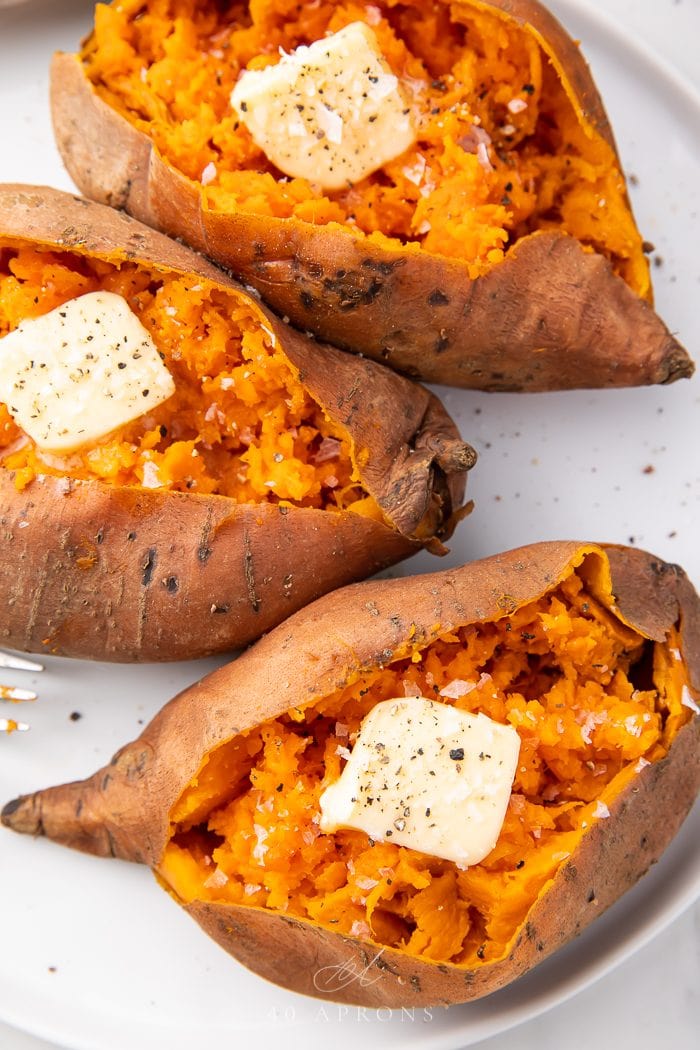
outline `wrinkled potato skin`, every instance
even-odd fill
[[[477,280],[470,280],[463,263],[427,253],[380,248],[339,229],[327,229],[294,219],[279,219],[238,212],[215,214],[202,204],[201,187],[176,171],[156,152],[148,138],[97,96],[76,55],[58,53],[52,62],[52,113],[57,144],[71,177],[88,197],[124,209],[147,224],[181,238],[242,277],[280,314],[337,346],[362,353],[421,380],[477,389],[535,391],[667,383],[693,374],[692,360],[648,304],[636,296],[602,256],[584,251],[576,239],[552,231],[524,237],[501,264]],[[615,148],[608,119],[584,57],[560,24],[536,0],[472,0],[463,7],[476,7],[516,21],[534,35],[553,60],[577,112]]]
[[[358,670],[376,668],[452,627],[497,618],[555,587],[571,565],[609,564],[613,582],[595,590],[596,597],[647,637],[662,641],[670,627],[680,622],[681,650],[693,689],[700,688],[700,601],[682,571],[638,550],[552,542],[525,547],[454,570],[425,576],[360,584],[324,597],[286,622],[233,663],[208,676],[170,702],[138,738],[89,780],[50,789],[10,802],[3,811],[2,822],[20,832],[42,835],[86,852],[138,861],[156,867],[170,835],[169,815],[180,794],[197,773],[206,754],[221,743],[292,706],[310,703],[343,686]],[[337,934],[300,919],[246,907],[193,902],[186,910],[230,953],[259,974],[296,991],[369,1006],[407,1007],[464,1002],[501,988],[573,937],[636,881],[661,854],[678,829],[700,787],[700,716],[680,730],[665,759],[646,767],[610,806],[611,817],[595,824],[531,910],[506,959],[471,971],[451,965],[430,963]],[[313,982],[320,969],[345,964],[365,973],[365,981],[331,982],[325,993]],[[333,637],[332,649],[322,640]]]
[[[195,274],[248,301],[253,313],[274,332],[310,394],[350,433],[356,449],[369,452],[361,479],[394,527],[350,513],[267,505],[237,505],[226,497],[116,487],[45,476],[18,493],[9,472],[0,469],[0,585],[5,599],[0,605],[0,643],[13,648],[116,661],[188,659],[241,647],[330,589],[358,580],[398,561],[451,532],[463,500],[466,472],[476,459],[439,402],[430,392],[370,362],[317,344],[282,323],[224,273],[187,248],[109,208],[46,188],[0,185],[0,235],[93,257],[140,262],[155,271]]]

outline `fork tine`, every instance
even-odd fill
[[[12,733],[13,731],[24,732],[29,730],[29,725],[25,723],[12,720],[4,719],[0,718],[0,732]]]
[[[6,700],[14,702],[33,701],[37,699],[37,694],[33,691],[4,685],[0,685],[0,699]]]
[[[0,651],[0,667],[11,668],[19,670],[33,671],[38,672],[44,669],[42,664],[15,655],[4,651]]]

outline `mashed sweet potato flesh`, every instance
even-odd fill
[[[236,210],[324,225],[337,223],[359,236],[367,235],[390,250],[418,249],[466,261],[472,279],[490,270],[522,236],[541,230],[557,229],[610,258],[614,268],[641,297],[650,295],[649,270],[626,195],[625,181],[612,148],[575,108],[537,36],[500,15],[465,3],[446,4],[443,0],[300,3],[295,0],[264,0],[226,4],[188,0],[117,0],[109,6],[97,4],[94,30],[82,52],[84,67],[99,96],[153,141],[164,158],[193,181],[201,183],[206,206],[217,213]],[[230,95],[241,71],[277,63],[280,53],[314,41],[357,20],[371,25],[386,59],[408,94],[418,135],[415,146],[358,183],[327,195],[305,179],[283,177],[256,145],[230,105]]]
[[[176,384],[175,394],[156,409],[90,447],[61,458],[41,452],[13,420],[6,406],[0,404],[0,464],[15,473],[15,483],[20,490],[41,473],[116,485],[224,495],[240,503],[282,502],[302,507],[351,509],[381,519],[381,511],[359,484],[349,436],[333,424],[305,390],[271,330],[262,325],[245,301],[195,277],[156,273],[130,261],[111,263],[70,253],[42,251],[20,242],[0,242],[0,338],[24,320],[41,315],[84,293],[103,290],[122,295],[149,332]]]
[[[663,645],[650,643],[611,616],[588,592],[580,576],[573,571],[554,591],[495,622],[472,625],[450,633],[379,670],[361,676],[340,691],[302,710],[296,708],[213,751],[171,813],[173,833],[159,868],[159,875],[180,898],[255,906],[301,917],[331,929],[430,960],[472,966],[504,957],[538,895],[575,850],[588,826],[608,818],[613,801],[645,764],[660,760],[692,712],[683,704],[685,677],[674,634]],[[418,693],[515,727],[521,739],[521,753],[505,821],[495,848],[480,864],[462,870],[454,864],[350,830],[323,835],[319,829],[319,795],[338,778],[364,715],[380,700]]]

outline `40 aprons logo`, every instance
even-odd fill
[[[383,976],[380,960],[384,949],[380,949],[373,958],[362,965],[355,959],[349,959],[337,964],[333,964],[322,967],[315,972],[313,979],[314,988],[319,992],[331,996],[353,984],[357,984],[361,987],[368,987],[378,982]],[[375,973],[369,973],[372,966],[376,967]]]
[[[350,959],[321,967],[314,973],[313,984],[317,992],[332,998],[351,985],[367,988],[375,984],[383,978],[388,967],[380,960],[384,952],[383,947],[371,958],[362,960]],[[403,1007],[399,1009],[384,1007],[375,1008],[363,1006],[351,1006],[333,1002],[319,1005],[313,1015],[313,1022],[330,1023],[353,1021],[370,1023],[383,1022],[430,1022],[433,1018],[432,1008]],[[291,1004],[283,1008],[274,1007],[270,1016],[277,1022],[293,1022],[298,1019],[296,1007]]]

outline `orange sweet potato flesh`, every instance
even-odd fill
[[[300,399],[327,438],[349,480],[344,505],[326,463],[314,468],[324,482],[316,497],[295,499],[251,493],[247,481],[216,489],[216,476],[166,477],[160,487],[143,487],[136,467],[110,477],[105,449],[133,451],[149,435],[129,429],[126,443],[113,436],[77,464],[41,460],[3,408],[0,442],[0,505],[3,522],[0,570],[4,598],[0,615],[0,640],[14,648],[117,661],[186,659],[243,646],[327,590],[365,577],[427,545],[439,550],[461,514],[466,473],[476,459],[435,396],[377,364],[319,345],[278,320],[238,284],[196,253],[112,209],[46,188],[6,185],[0,188],[0,280],[6,280],[6,309],[25,301],[35,257],[51,262],[51,283],[38,292],[32,312],[46,312],[59,280],[138,279],[141,303],[184,275],[216,304],[218,313],[208,316],[234,338],[233,315],[252,337],[266,337],[291,399]],[[197,374],[186,392],[195,419],[208,419]],[[199,433],[183,446],[199,450],[197,463],[214,454]],[[215,465],[235,456],[224,436]],[[302,450],[295,461],[309,471],[315,456]],[[271,449],[284,448],[285,433],[271,434]],[[162,453],[161,465],[171,463],[175,442]],[[102,475],[88,469],[94,452]],[[274,450],[268,466],[271,471],[282,454]],[[184,355],[187,334],[175,340]],[[250,426],[250,447],[258,440]]]
[[[52,69],[52,112],[57,143],[70,174],[83,192],[189,243],[244,278],[277,312],[339,347],[357,351],[424,380],[486,390],[544,390],[667,383],[692,374],[693,361],[652,309],[649,272],[606,113],[582,53],[560,24],[537,0],[381,1],[369,8],[354,1],[299,5],[267,0],[227,7],[184,0],[121,0],[96,11],[96,27],[78,55],[56,54]],[[423,126],[416,147],[348,189],[325,195],[305,180],[282,178],[233,117],[228,99],[237,75],[250,63],[275,61],[279,46],[287,51],[353,21],[369,18],[395,74],[421,86]],[[490,144],[488,165],[477,160],[477,139],[485,133]]]
[[[177,696],[135,740],[90,779],[40,791],[8,803],[1,814],[5,826],[102,856],[114,856],[151,865],[166,888],[223,948],[257,973],[298,992],[372,1006],[448,1005],[484,996],[518,977],[574,936],[641,877],[673,838],[700,787],[700,718],[696,714],[700,685],[700,601],[682,570],[635,549],[549,541],[525,547],[453,570],[421,577],[358,584],[322,598],[287,621],[232,664],[217,671]],[[574,634],[563,640],[565,659],[580,660],[588,680],[607,675],[602,693],[625,695],[620,725],[559,706],[552,719],[562,718],[561,747],[551,746],[539,774],[549,789],[527,785],[544,729],[530,730],[540,700],[511,696],[505,709],[521,735],[521,760],[506,821],[492,856],[466,872],[407,849],[371,842],[359,831],[309,837],[309,850],[335,839],[343,859],[397,851],[393,859],[434,886],[477,886],[468,911],[482,944],[469,933],[454,962],[431,950],[410,951],[403,934],[392,944],[391,921],[405,931],[401,910],[386,911],[384,931],[344,929],[342,915],[311,920],[290,891],[286,911],[258,904],[261,885],[244,887],[252,903],[231,903],[221,885],[191,872],[207,847],[205,825],[195,826],[212,807],[220,835],[225,806],[246,798],[236,763],[262,728],[320,725],[324,708],[335,718],[339,695],[365,695],[394,670],[400,677],[423,674],[445,645],[454,659],[466,659],[478,635],[513,639],[513,644],[497,646],[486,663],[495,685],[517,648],[527,610],[569,593],[580,616],[597,623],[589,639],[578,618]],[[273,791],[279,812],[265,800],[263,764],[256,758],[257,822],[282,820],[295,795],[292,823],[304,812],[307,774]],[[556,818],[557,794],[562,791],[566,849],[535,882],[539,847],[549,849],[546,813]],[[499,877],[518,907],[496,942],[479,917],[479,894],[497,910]],[[615,637],[619,660],[614,667],[585,663],[593,635]],[[258,882],[279,886],[299,861],[298,855],[260,863]],[[305,906],[314,908],[313,891],[333,902],[333,863],[320,868],[319,892],[303,881]],[[578,773],[551,778],[570,747]],[[416,921],[434,933],[440,922],[434,907]],[[229,848],[244,850],[247,836],[239,831]],[[356,867],[342,861],[340,885]],[[508,854],[511,836],[523,853]],[[343,980],[343,974],[362,972],[363,979]],[[536,808],[542,828],[530,826]],[[339,764],[331,746],[325,760]],[[270,827],[270,857],[277,847]],[[616,735],[622,742],[617,751],[609,742]],[[557,634],[556,616],[546,628]],[[571,729],[579,740],[564,743]],[[647,680],[653,662],[654,688]],[[279,751],[271,734],[268,748]]]

